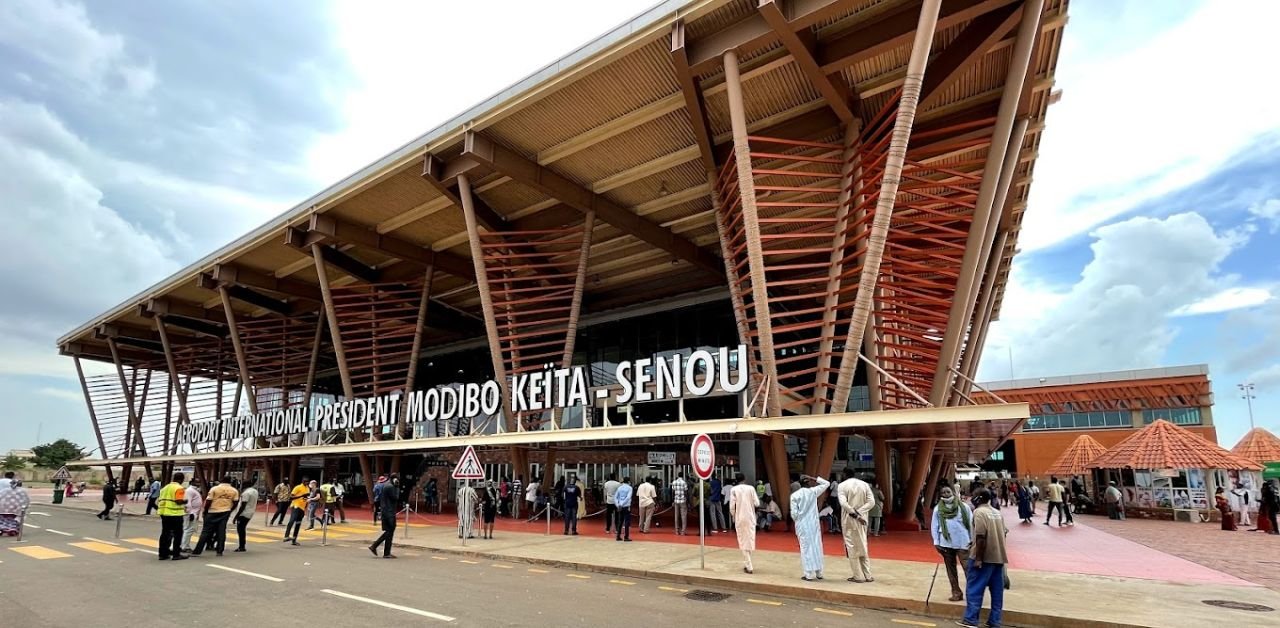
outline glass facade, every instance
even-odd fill
[[[1165,420],[1178,425],[1202,425],[1202,420],[1199,408],[1180,408],[1146,409],[1142,411],[1144,425],[1149,424],[1158,419]]]
[[[1130,410],[1115,410],[1113,411],[1071,412],[1052,414],[1032,414],[1022,429],[1025,431],[1057,430],[1064,429],[1087,429],[1131,427]]]

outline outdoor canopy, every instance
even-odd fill
[[[1231,453],[1242,458],[1264,465],[1269,462],[1280,462],[1280,438],[1263,428],[1255,428],[1248,431],[1232,449]]]
[[[1098,457],[1088,466],[1094,469],[1193,469],[1262,470],[1262,465],[1236,455],[1190,431],[1163,420],[1157,420],[1114,446]]]
[[[1082,434],[1072,442],[1059,458],[1046,470],[1047,474],[1059,476],[1086,474],[1090,469],[1090,463],[1105,452],[1106,448],[1089,434]]]

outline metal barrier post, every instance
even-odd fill
[[[329,509],[327,505],[323,508],[322,515],[322,546],[327,546],[327,533],[329,514]]]
[[[18,515],[18,532],[16,542],[22,542],[24,533],[26,514],[29,508],[24,508]]]
[[[119,539],[121,535],[121,526],[124,515],[124,505],[125,504],[121,503],[117,511],[117,515],[115,529],[115,538]]]

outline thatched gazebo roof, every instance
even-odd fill
[[[1235,455],[1260,464],[1280,461],[1280,438],[1263,428],[1255,428],[1248,431],[1230,451]]]
[[[1088,472],[1091,462],[1106,451],[1105,447],[1090,435],[1082,434],[1072,442],[1057,460],[1046,469],[1046,474],[1061,476],[1084,474]]]
[[[1089,468],[1117,469],[1121,468],[1144,469],[1198,469],[1259,470],[1264,467],[1260,464],[1240,457],[1190,431],[1163,420],[1156,421],[1112,447],[1089,464]]]

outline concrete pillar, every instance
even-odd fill
[[[737,438],[739,468],[740,472],[750,484],[754,485],[757,479],[755,437],[750,434],[740,434]]]

